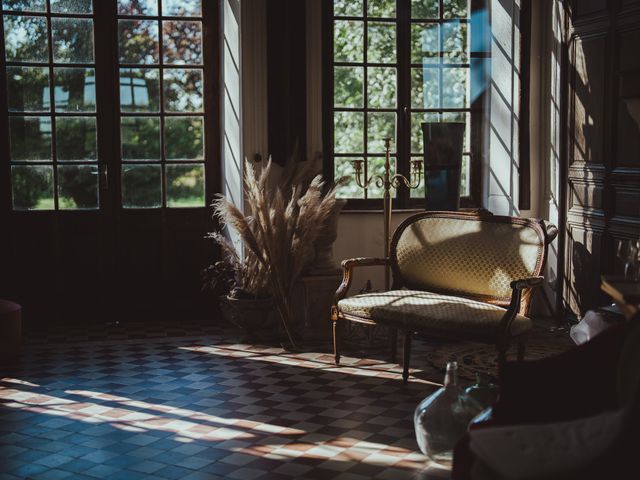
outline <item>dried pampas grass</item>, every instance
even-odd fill
[[[269,183],[273,173],[271,160],[261,170],[245,160],[245,199],[250,214],[246,215],[224,197],[218,198],[213,205],[215,214],[223,224],[235,230],[243,240],[246,249],[243,267],[250,266],[255,270],[247,278],[266,281],[282,320],[284,328],[292,347],[297,348],[293,331],[292,293],[297,281],[315,258],[315,244],[325,228],[333,212],[336,199],[336,187],[328,187],[323,181],[321,175],[315,175],[316,164],[310,161],[296,163],[290,162],[275,185],[270,188]],[[227,241],[226,246],[221,244],[224,251],[233,248]],[[219,235],[213,239],[219,243]],[[235,258],[240,261],[234,249]]]

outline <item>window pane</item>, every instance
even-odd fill
[[[368,106],[371,108],[395,108],[396,104],[396,69],[389,67],[370,67],[368,70]]]
[[[202,64],[202,26],[201,22],[189,21],[163,21],[163,59],[165,63],[172,64]]]
[[[15,210],[50,210],[54,209],[53,187],[53,166],[20,166],[11,166],[13,202],[13,206]]]
[[[161,207],[162,203],[161,174],[161,165],[123,165],[122,170],[122,205],[126,208],[152,208]]]
[[[357,112],[334,112],[334,151],[341,153],[360,153],[364,151],[364,114]]]
[[[468,0],[444,0],[443,17],[446,18],[468,18]]]
[[[10,138],[10,155],[12,161],[51,161],[51,117],[12,117],[9,118]]]
[[[396,13],[396,0],[368,0],[367,4],[368,8],[368,16],[373,17],[386,17],[391,18],[395,17]]]
[[[201,207],[205,205],[204,186],[204,166],[201,164],[186,164],[182,165],[166,165],[166,186],[167,198],[166,202],[168,207]]]
[[[353,165],[353,160],[361,160],[363,159],[354,158],[336,157],[334,161],[334,177],[336,181],[340,179],[344,178],[343,183],[337,188],[337,198],[364,198],[364,190],[356,185],[355,174],[355,169]],[[364,172],[362,175],[364,179]]]
[[[118,20],[119,42],[119,59],[121,63],[146,64],[154,64],[159,62],[159,37],[158,22],[150,20]]]
[[[384,174],[385,157],[368,157],[368,172],[369,176],[383,176]],[[372,181],[368,188],[368,193],[367,191],[368,198],[383,198],[384,193],[384,189],[377,185],[375,181]],[[396,166],[396,158],[392,156],[390,159],[391,166],[390,175],[394,175],[396,171],[395,164]],[[395,195],[392,189],[391,194],[392,198]],[[392,143],[392,149],[394,148]]]
[[[363,62],[364,31],[364,22],[360,21],[334,21],[334,62]]]
[[[414,19],[439,19],[439,0],[411,0],[411,17]]]
[[[65,18],[52,18],[52,33],[53,57],[55,62],[68,63],[92,63],[94,59],[93,34],[93,21],[89,19]]]
[[[56,111],[80,112],[81,111],[95,111],[96,102],[95,83],[95,70],[91,68],[87,69],[79,68],[56,68],[54,71],[54,77],[55,107]]]
[[[363,67],[344,67],[336,66],[334,69],[334,106],[339,107],[355,107],[353,108],[363,107]]]
[[[382,23],[372,23],[368,23],[368,38],[367,61],[373,63],[396,63],[396,29],[394,24]]]
[[[201,69],[166,69],[163,71],[164,91],[164,107],[166,111],[173,112],[201,112],[203,109],[203,73]]]
[[[160,88],[159,69],[132,69],[124,68],[120,70],[120,105],[122,111],[133,112],[159,112],[159,92]]]
[[[415,108],[439,108],[439,82],[438,78],[439,72],[438,68],[426,68],[412,68],[411,89],[411,105]]]
[[[97,166],[88,166],[66,165],[57,167],[58,175],[58,205],[59,209],[98,209],[98,170]]]
[[[422,177],[418,186],[414,189],[410,189],[410,194],[411,198],[419,198],[424,199],[425,195],[425,191],[424,168],[424,164],[422,170]],[[423,165],[424,160],[422,156],[415,156],[410,158],[413,161],[420,161]]]
[[[443,108],[465,108],[469,106],[468,101],[468,82],[467,80],[468,68],[446,68],[442,70],[442,104]]]
[[[411,153],[418,154],[423,154],[423,136],[421,123],[426,122],[439,122],[439,114],[437,113],[425,112],[411,113]]]
[[[9,11],[13,10],[18,11],[23,11],[42,12],[46,11],[46,0],[2,0],[2,6],[5,11]]]
[[[411,28],[411,39],[412,43],[411,62],[415,64],[426,64],[439,63],[439,54],[440,50],[439,41],[439,24],[413,24]]]
[[[156,160],[160,159],[160,119],[157,117],[121,117],[122,160]]]
[[[164,16],[200,16],[202,13],[202,7],[201,0],[162,0],[162,12]]]
[[[57,159],[61,161],[97,161],[96,123],[95,117],[56,117],[56,141]]]
[[[444,63],[468,63],[467,46],[467,25],[455,22],[447,22],[442,25],[443,45],[443,59]]]
[[[333,4],[334,6],[334,16],[363,16],[363,0],[334,0]]]
[[[5,15],[4,20],[5,56],[7,61],[33,62],[48,63],[48,47],[47,26],[46,19],[42,17],[36,17]]]
[[[133,15],[154,16],[158,14],[158,0],[117,0],[118,15]]]
[[[165,153],[167,159],[177,160],[204,159],[204,143],[203,139],[204,131],[204,119],[201,117],[167,117],[165,120],[165,130],[164,134],[165,144]]]
[[[92,13],[92,0],[50,0],[51,11],[55,13]]]
[[[46,111],[50,110],[49,83],[49,71],[48,67],[7,67],[7,79],[8,101],[9,111],[20,112]]]
[[[460,196],[470,196],[470,182],[471,178],[470,165],[470,157],[467,153],[462,157],[461,180],[461,185]]]
[[[391,112],[368,112],[367,132],[368,136],[368,153],[385,153],[384,138],[391,138],[391,145],[392,151],[395,151],[396,145],[395,141],[396,125],[396,114]]]

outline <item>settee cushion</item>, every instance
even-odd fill
[[[465,298],[422,291],[402,289],[384,292],[363,294],[343,299],[338,302],[338,307],[343,314],[353,316],[404,329],[412,329],[416,331],[439,333],[461,337],[467,337],[479,340],[494,341],[499,331],[500,322],[505,313],[505,308]],[[532,327],[531,319],[518,314],[512,323],[510,333],[514,336],[523,334]]]

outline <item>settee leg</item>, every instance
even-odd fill
[[[408,331],[404,333],[403,356],[403,374],[402,372],[403,383],[407,383],[409,376],[409,369],[411,349],[412,333]]]
[[[339,328],[337,320],[335,320],[331,323],[333,323],[333,341],[335,361],[335,364],[338,365],[340,364],[340,356],[339,333]]]
[[[397,352],[397,345],[398,329],[393,327],[390,329],[390,333],[391,355],[391,363],[395,363],[396,362]]]
[[[517,345],[517,360],[520,362],[524,361],[526,348],[526,345],[524,341],[520,341]]]

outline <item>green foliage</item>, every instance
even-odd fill
[[[362,16],[363,12],[363,0],[334,0],[334,16]]]
[[[369,22],[368,27],[368,38],[367,61],[371,63],[396,63],[396,28],[394,24],[384,23]]]
[[[48,204],[38,206],[39,202],[50,200],[52,205],[53,197],[53,184],[52,167],[46,166],[12,166],[13,201],[14,207],[19,210],[25,210],[37,208],[46,208]]]
[[[334,105],[337,107],[352,107],[359,108],[363,107],[363,82],[364,80],[363,67],[344,67],[336,66],[334,70]]]
[[[396,16],[396,0],[368,0],[367,4],[368,6],[368,15],[372,17],[383,17],[392,18]]]
[[[439,18],[439,0],[411,0],[411,17],[415,19],[435,19]]]
[[[6,61],[43,62],[48,62],[48,49],[47,26],[46,19],[42,17],[4,15],[5,46]]]
[[[98,208],[98,175],[97,167],[91,166],[84,166],[66,165],[58,167],[59,203],[60,208],[74,209],[73,208],[85,209]]]
[[[52,35],[53,57],[55,62],[70,63],[86,63],[93,62],[94,58],[93,29],[93,20],[89,19],[67,18],[55,18],[51,20],[52,30]]]

